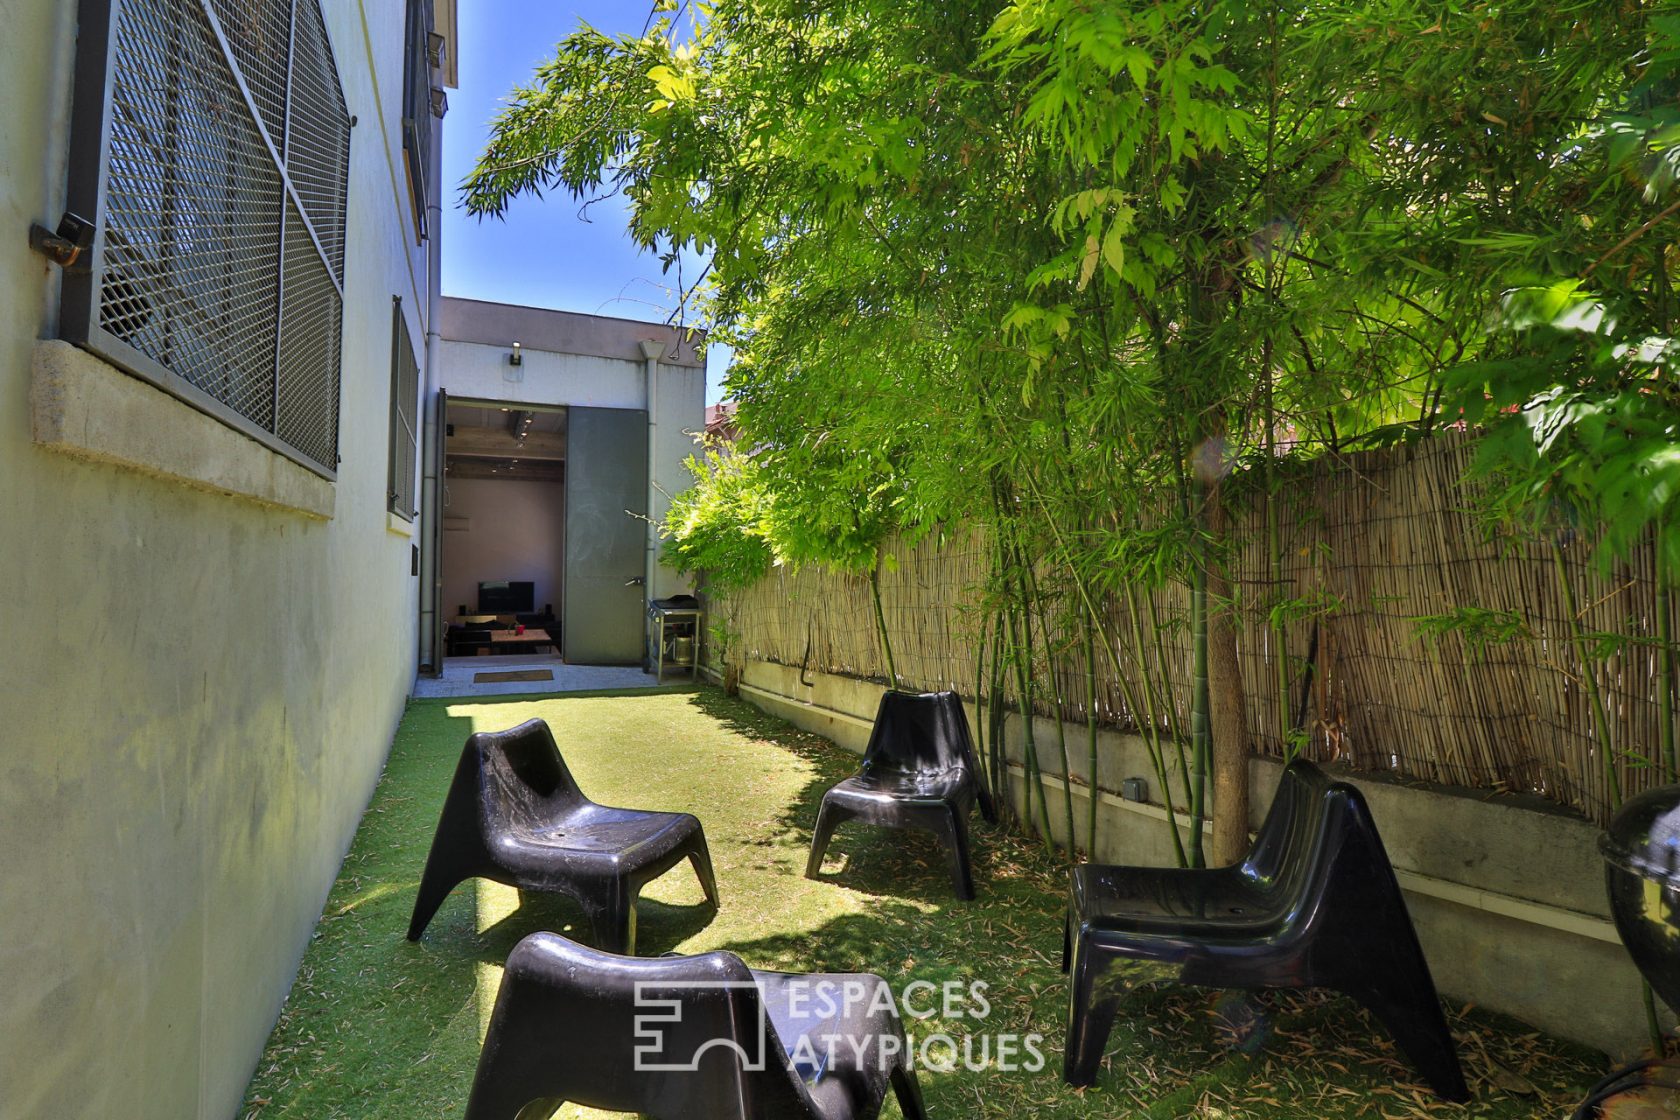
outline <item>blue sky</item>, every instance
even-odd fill
[[[664,276],[657,258],[639,254],[625,232],[625,208],[617,197],[592,205],[584,221],[577,204],[564,194],[515,200],[504,221],[474,219],[459,208],[458,186],[482,149],[489,123],[515,85],[528,82],[538,64],[552,57],[555,45],[583,20],[607,33],[640,33],[650,5],[642,0],[595,0],[555,4],[544,0],[500,0],[459,4],[458,89],[449,91],[449,111],[444,122],[443,289],[449,295],[662,322],[676,305],[675,276]],[[717,402],[728,351],[714,346],[708,360],[707,403]],[[683,278],[691,284],[696,271],[685,267]]]

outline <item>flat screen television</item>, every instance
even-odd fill
[[[534,608],[534,583],[530,581],[483,581],[478,584],[478,612],[485,614],[506,614],[531,613]]]

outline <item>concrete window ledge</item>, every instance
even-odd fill
[[[334,516],[335,488],[332,483],[145,382],[128,375],[83,350],[59,340],[38,340],[33,351],[30,400],[33,440],[38,446],[73,457],[118,466],[197,489],[325,520]]]

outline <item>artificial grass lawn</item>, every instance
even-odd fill
[[[543,929],[588,938],[571,902],[477,881],[456,888],[418,945],[403,937],[438,813],[465,736],[540,716],[549,722],[583,790],[599,802],[698,814],[706,829],[723,905],[714,916],[685,862],[645,890],[638,917],[638,952],[730,950],[754,966],[817,971],[875,971],[900,990],[912,980],[987,982],[990,1017],[905,1021],[913,1037],[972,1035],[977,1058],[983,1033],[1042,1034],[1040,1071],[917,1071],[934,1120],[987,1117],[1257,1117],[1554,1116],[1566,1113],[1605,1064],[1601,1056],[1467,1008],[1449,1014],[1476,1100],[1462,1107],[1435,1101],[1356,1004],[1324,993],[1269,994],[1251,1003],[1200,989],[1153,985],[1134,991],[1116,1026],[1099,1086],[1079,1092],[1059,1080],[1067,985],[1059,970],[1065,874],[1060,862],[1021,836],[975,822],[976,902],[952,898],[941,853],[931,836],[847,825],[835,836],[821,883],[802,877],[812,824],[823,790],[856,767],[856,756],[712,690],[414,702],[246,1096],[246,1120],[461,1116],[505,955],[522,936]],[[568,1105],[561,1117],[604,1115]]]

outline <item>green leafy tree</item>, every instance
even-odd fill
[[[686,298],[739,357],[729,381],[752,452],[738,479],[709,468],[718,492],[681,508],[707,512],[670,551],[679,562],[747,573],[761,560],[837,565],[878,576],[890,539],[961,521],[981,527],[995,548],[978,682],[998,700],[1009,677],[1021,713],[1070,702],[1043,667],[1052,655],[1111,661],[1156,752],[1158,781],[1191,815],[1183,854],[1196,864],[1212,781],[1218,860],[1245,843],[1245,705],[1262,705],[1287,743],[1295,733],[1285,701],[1296,668],[1279,656],[1270,695],[1245,697],[1237,670],[1228,527],[1242,506],[1271,503],[1282,457],[1334,453],[1493,413],[1497,447],[1556,423],[1507,428],[1500,402],[1541,399],[1581,438],[1635,424],[1644,465],[1595,474],[1664,509],[1660,356],[1628,358],[1627,343],[1666,336],[1668,258],[1653,237],[1663,202],[1632,201],[1622,184],[1666,191],[1673,94],[1657,81],[1671,58],[1654,5],[1625,0],[1565,8],[1524,0],[1494,8],[1394,0],[1321,0],[1311,3],[859,0],[821,7],[791,0],[713,0],[680,26],[667,10],[642,35],[615,39],[580,28],[509,102],[464,193],[469,210],[493,216],[517,193],[624,191],[635,238],[673,260],[681,250],[708,256],[706,279]],[[1614,271],[1618,289],[1599,298],[1623,331],[1606,347],[1604,332],[1488,330],[1511,291],[1571,275],[1596,296]],[[1177,697],[1159,668],[1161,628],[1181,623],[1194,635],[1192,695]],[[1189,618],[1160,617],[1155,592],[1173,584],[1187,589]],[[1575,345],[1569,381],[1537,381],[1560,345]],[[1621,271],[1638,258],[1646,294],[1628,303]],[[1266,601],[1281,648],[1291,612]],[[1572,443],[1532,441],[1534,465]],[[1035,782],[1040,830],[1051,825],[1042,782]]]

